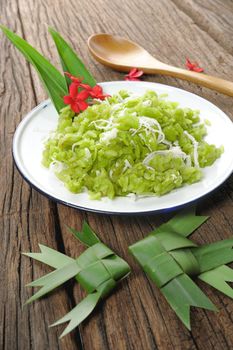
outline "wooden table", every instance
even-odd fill
[[[137,217],[107,216],[78,211],[52,202],[29,187],[14,167],[11,152],[12,137],[16,127],[24,115],[46,97],[36,74],[26,61],[0,33],[0,114],[1,118],[0,161],[1,226],[0,285],[0,349],[11,350],[76,349],[95,350],[210,349],[233,349],[233,301],[201,283],[202,288],[219,309],[219,314],[197,309],[192,311],[192,333],[185,329],[156,287],[148,280],[127,252],[127,247],[144,236],[153,228],[169,218],[164,215]],[[123,75],[106,68],[95,62],[89,54],[86,44],[88,36],[96,32],[108,32],[131,38],[138,42],[162,61],[182,67],[187,56],[198,61],[207,73],[233,80],[233,2],[229,0],[161,0],[117,0],[113,1],[101,0],[40,0],[1,0],[0,5],[0,21],[25,38],[59,66],[59,62],[54,45],[47,32],[48,25],[55,27],[72,43],[98,81],[121,80]],[[79,228],[85,218],[104,241],[131,264],[133,272],[106,301],[101,304],[94,313],[81,327],[59,341],[62,328],[49,329],[48,325],[69,311],[84,295],[76,284],[69,283],[42,300],[24,308],[23,304],[32,292],[30,288],[26,289],[25,285],[49,270],[40,264],[22,256],[21,251],[38,251],[38,243],[42,243],[73,256],[79,255],[81,248],[66,230],[65,224]],[[196,242],[205,243],[229,237],[232,233],[232,217],[233,183],[231,178],[208,198],[201,201],[198,206],[199,213],[210,215],[210,220],[193,236]],[[231,117],[233,116],[233,99],[189,83],[163,76],[148,76],[144,79],[183,88],[204,97],[217,105]]]

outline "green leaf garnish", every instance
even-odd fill
[[[231,298],[233,298],[233,289],[225,282],[233,282],[233,270],[229,267],[225,265],[219,267],[209,271],[203,273],[198,276],[198,278],[207,283],[216,289],[220,291]]]
[[[69,322],[68,326],[62,334],[61,337],[67,334],[82,322],[93,310],[99,301],[108,295],[116,286],[119,281],[130,273],[129,265],[121,258],[99,240],[99,239],[85,221],[81,232],[71,229],[77,238],[89,247],[78,258],[73,259],[50,248],[40,245],[41,253],[25,253],[23,254],[42,262],[56,269],[56,270],[28,284],[31,287],[42,287],[26,302],[27,304],[43,296],[70,279],[74,277],[86,291],[88,293],[87,297],[65,316],[52,325],[57,325],[65,322]]]
[[[193,306],[216,311],[216,307],[193,281],[191,277],[196,276],[220,291],[225,294],[233,298],[233,289],[225,282],[233,280],[233,270],[223,264],[233,262],[233,239],[229,239],[199,247],[187,237],[203,223],[208,218],[195,215],[195,209],[193,208],[181,212],[169,221],[158,228],[145,238],[129,247],[130,251],[146,273],[151,279],[160,289],[170,305],[187,328],[191,330],[190,323],[190,307]]]
[[[73,233],[76,238],[84,244],[89,247],[95,244],[100,242],[99,238],[97,236],[87,223],[85,220],[83,224],[82,231],[80,232],[78,231],[73,228],[68,227],[69,230]]]
[[[93,87],[94,86],[96,85],[96,81],[89,71],[86,68],[84,64],[69,45],[60,34],[53,29],[49,27],[49,31],[55,43],[58,53],[59,54],[62,66],[64,72],[68,72],[72,75],[78,77],[83,78],[83,83],[87,84]],[[70,78],[66,77],[68,84],[70,83]]]
[[[80,266],[77,265],[75,260],[73,260],[73,262],[63,266],[63,267],[56,270],[30,283],[26,286],[35,287],[42,287],[39,291],[32,296],[26,303],[27,304],[38,299],[62,284],[72,278],[76,275],[82,270]]]
[[[61,338],[66,335],[79,325],[82,321],[86,319],[94,309],[101,297],[101,293],[97,292],[90,294],[85,298],[75,307],[67,314],[59,320],[50,326],[51,327],[59,325],[66,322],[70,322],[66,328],[59,338]]]
[[[54,268],[61,268],[67,263],[69,263],[73,261],[73,259],[67,256],[66,255],[56,251],[55,250],[41,244],[39,244],[39,247],[41,251],[40,253],[21,253],[24,255],[29,257],[33,259],[44,263]]]
[[[63,96],[67,94],[67,87],[65,77],[45,58],[35,49],[29,44],[24,40],[4,26],[0,26],[3,32],[7,37],[13,44],[35,68],[43,84],[57,111],[59,112],[65,105],[63,101]]]

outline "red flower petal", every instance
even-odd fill
[[[143,71],[141,70],[136,69],[138,68],[132,68],[128,74],[126,75],[125,76],[125,80],[130,80],[128,81],[132,80],[133,81],[138,80],[140,79],[136,79],[142,76],[143,75]]]
[[[78,93],[78,87],[76,83],[71,83],[69,87],[69,91],[70,95],[73,99],[75,99]]]
[[[202,68],[198,66],[200,65],[196,62],[193,62],[193,63],[188,59],[190,58],[186,58],[186,61],[185,65],[188,70],[198,72],[202,72],[205,70]]]
[[[91,97],[94,98],[99,98],[99,96],[102,96],[102,88],[98,85],[94,86],[89,92]]]
[[[78,106],[81,111],[83,111],[88,108],[89,104],[88,106],[88,103],[82,100],[78,101]]]
[[[79,86],[87,90],[91,90],[92,89],[90,85],[81,83],[80,82]]]
[[[132,77],[126,77],[125,80],[130,81],[140,81],[140,79]]]
[[[73,102],[73,98],[72,100],[71,96],[67,95],[68,96],[64,96],[63,99],[64,103],[67,104],[71,104]]]
[[[100,99],[103,100],[103,99],[111,97],[111,95],[107,94],[103,94]]]
[[[69,77],[72,81],[74,83],[78,84],[79,85],[83,79],[82,78],[78,78],[74,76],[73,76],[68,72],[64,72],[65,75]]]
[[[128,74],[128,75],[133,77],[135,73],[136,75],[137,72],[137,68],[132,68]]]
[[[103,91],[101,86],[97,85],[93,87],[92,91],[97,94],[102,94]]]
[[[76,97],[77,100],[79,101],[84,100],[88,98],[90,94],[88,90],[82,90]]]
[[[64,72],[65,75],[71,79],[72,75],[68,72]]]
[[[143,71],[141,70],[136,70],[138,71],[134,73],[133,77],[136,78],[141,77],[143,75]]]
[[[78,103],[74,102],[71,103],[71,108],[75,113],[79,113],[80,111],[80,109]]]

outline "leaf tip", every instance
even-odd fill
[[[31,303],[32,301],[30,297],[23,305],[23,307],[24,307]]]
[[[21,252],[21,255],[28,256],[29,256],[30,253],[25,252]]]
[[[55,29],[53,27],[49,26],[48,29],[48,31],[51,35],[56,33]]]

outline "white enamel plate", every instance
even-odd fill
[[[90,200],[87,193],[75,194],[68,191],[60,180],[50,171],[41,165],[42,154],[44,143],[50,132],[56,129],[58,116],[56,111],[50,101],[46,101],[42,103],[30,112],[23,120],[18,127],[15,133],[13,143],[13,154],[16,165],[25,180],[40,192],[54,200],[69,206],[84,210],[110,214],[131,214],[150,213],[176,209],[189,203],[195,201],[211,192],[225,181],[229,177],[233,170],[233,124],[224,112],[208,101],[196,95],[180,89],[169,86],[154,83],[142,82],[107,82],[100,84],[103,88],[105,93],[113,94],[121,89],[125,89],[138,94],[143,94],[147,89],[154,90],[159,94],[168,93],[168,99],[179,102],[181,107],[187,107],[200,110],[200,115],[202,120],[207,119],[212,123],[208,128],[208,135],[206,138],[207,142],[215,144],[217,146],[224,145],[224,152],[221,157],[210,167],[203,169],[204,176],[201,181],[192,185],[187,185],[168,194],[158,197],[146,197],[135,200],[128,197],[119,197],[114,199]]]

